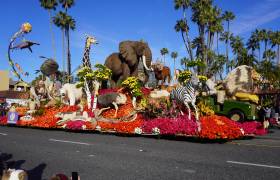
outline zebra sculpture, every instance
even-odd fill
[[[191,119],[191,113],[189,104],[190,102],[195,111],[195,117],[198,122],[199,118],[199,117],[197,109],[195,104],[196,100],[196,89],[194,89],[200,85],[198,84],[200,84],[198,79],[197,76],[192,76],[191,80],[186,83],[185,85],[181,86],[178,87],[172,90],[170,96],[171,99],[177,101],[175,102],[183,104],[187,107],[188,111],[188,118]]]

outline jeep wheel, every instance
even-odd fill
[[[232,120],[237,121],[241,121],[245,120],[245,116],[243,112],[239,110],[233,110],[229,112],[228,117]]]

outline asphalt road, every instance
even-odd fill
[[[166,179],[170,180],[177,179],[211,179],[215,180],[222,179],[255,180],[259,179],[280,180],[280,129],[273,129],[269,135],[248,140],[240,140],[227,143],[201,143],[190,141],[184,141],[139,137],[123,137],[112,135],[77,133],[19,128],[11,127],[0,127],[0,150],[2,158],[9,167],[14,168],[21,168],[27,170],[30,180],[49,179],[54,173],[64,173],[70,175],[72,171],[77,171],[83,180],[114,179]]]

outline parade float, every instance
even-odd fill
[[[247,136],[262,135],[267,133],[267,126],[257,120],[258,96],[254,94],[254,83],[260,78],[258,73],[252,68],[248,66],[240,66],[231,71],[223,82],[217,84],[211,79],[188,70],[180,72],[178,76],[179,85],[162,89],[158,85],[158,81],[167,73],[162,71],[165,68],[158,68],[152,64],[152,56],[151,51],[147,43],[135,41],[125,41],[120,43],[120,52],[114,53],[107,58],[104,65],[98,63],[92,68],[89,55],[90,46],[97,43],[95,38],[87,35],[82,65],[77,74],[77,83],[62,83],[58,80],[59,72],[59,67],[55,60],[48,59],[42,64],[39,71],[42,75],[42,79],[37,79],[29,91],[29,99],[27,107],[15,104],[11,106],[7,115],[0,117],[0,125],[12,125],[22,127],[26,127],[50,129],[59,129],[75,131],[99,132],[136,135],[173,136],[194,137],[198,139],[215,140],[227,140],[240,139]],[[31,24],[25,23],[12,39],[9,48],[9,53],[12,48],[12,43],[16,37],[31,31]],[[13,64],[9,54],[9,61],[16,76],[19,80],[23,81]],[[151,76],[155,77],[156,82],[151,82]]]

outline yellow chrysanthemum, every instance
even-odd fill
[[[30,23],[26,22],[27,23],[23,23],[21,27],[21,29],[24,33],[28,33],[31,32],[32,28],[32,25]]]
[[[209,79],[207,77],[202,75],[198,75],[199,80],[202,81],[207,81]]]

